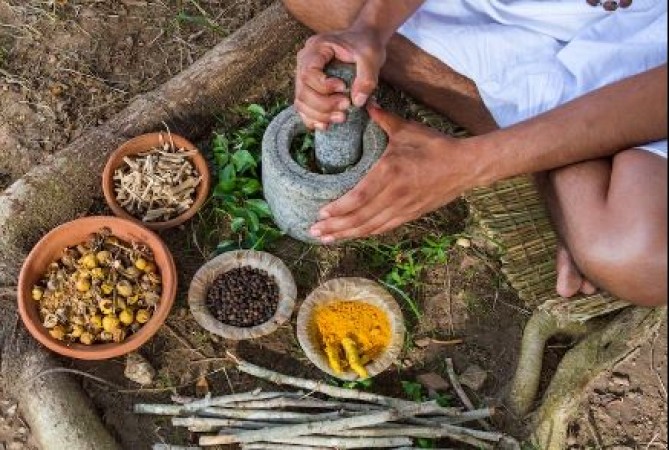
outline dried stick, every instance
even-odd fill
[[[367,412],[373,410],[377,410],[381,408],[373,405],[350,403],[352,402],[326,401],[314,398],[308,398],[304,399],[296,398],[285,398],[281,397],[267,400],[259,400],[221,405],[226,408],[251,409],[295,408],[311,408],[332,409],[339,410],[343,409],[353,411],[363,411]]]
[[[203,428],[214,429],[222,427],[234,427],[246,429],[260,429],[279,425],[279,424],[268,422],[254,421],[231,419],[214,418],[192,417],[188,417],[184,418],[180,417],[174,417],[172,420],[172,425],[179,427],[201,427]]]
[[[364,392],[354,390],[335,387],[311,380],[284,375],[255,365],[240,359],[229,353],[228,354],[237,364],[237,368],[241,371],[250,375],[282,385],[288,385],[314,392],[318,392],[333,397],[360,401],[394,407],[408,407],[415,406],[415,402]],[[457,414],[457,409],[449,408],[439,408],[434,414],[450,415]]]
[[[267,392],[259,392],[254,391],[245,393],[233,394],[216,397],[210,397],[189,402],[184,404],[184,407],[190,410],[197,410],[204,407],[217,406],[222,406],[234,403],[256,400],[265,400],[283,397],[296,398],[302,397],[305,394],[299,393]]]
[[[475,410],[475,407],[466,394],[459,380],[456,375],[454,368],[453,362],[451,358],[446,358],[446,368],[448,376],[452,386],[456,392],[459,398],[465,406],[469,411]],[[485,429],[490,431],[490,425],[485,421],[481,419],[477,422]]]
[[[250,431],[234,435],[204,436],[200,438],[200,446],[266,441],[272,441],[283,436],[299,436],[317,434],[376,425],[422,414],[428,414],[436,408],[432,404],[415,404],[411,406],[347,418],[335,420],[330,420],[278,427],[262,430]]]
[[[262,448],[276,450],[276,444],[289,444],[300,445],[309,447],[324,448],[329,450],[334,449],[359,449],[382,448],[389,448],[401,446],[408,446],[412,445],[411,439],[403,437],[397,438],[352,438],[338,437],[316,436],[304,436],[306,437],[279,438],[273,439]]]
[[[347,415],[342,412],[332,412],[317,414],[290,412],[283,411],[235,409],[214,407],[208,407],[195,410],[186,409],[181,405],[141,404],[136,404],[133,411],[138,414],[161,415],[172,415],[174,416],[196,412],[203,417],[215,417],[233,419],[255,420],[264,421],[280,421],[297,423],[336,419]]]
[[[198,446],[181,446],[169,444],[157,443],[152,446],[152,450],[202,450],[202,448]]]
[[[251,443],[242,445],[242,450],[332,450],[332,447],[319,447],[313,446],[284,444],[268,443]]]

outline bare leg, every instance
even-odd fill
[[[409,94],[426,105],[476,134],[482,134],[498,128],[494,120],[484,104],[473,81],[456,72],[439,60],[426,53],[402,36],[395,34],[391,39],[387,48],[387,59],[380,76],[394,86]],[[317,8],[311,0],[284,0],[285,7],[300,21],[317,32],[324,32],[343,29],[350,26],[365,0],[335,0],[318,2]]]
[[[666,302],[667,291],[666,190],[666,161],[658,161],[658,157],[641,150],[628,150],[615,156],[612,161],[587,161],[556,170],[544,176],[551,188],[547,190],[550,208],[559,233],[567,246],[558,249],[558,292],[569,297],[579,291],[590,293],[595,289],[588,279],[615,295],[640,304],[656,304]],[[381,74],[382,78],[475,134],[482,134],[498,128],[483,102],[473,81],[459,74],[440,61],[424,52],[402,36],[396,34],[389,43],[387,60]],[[284,0],[284,4],[297,19],[318,33],[346,28],[354,19],[365,0],[334,0],[317,2],[306,0]]]
[[[578,281],[578,270],[596,285],[621,298],[640,305],[658,305],[667,303],[667,160],[642,150],[633,149],[618,153],[610,160],[588,161],[554,170],[549,175],[552,192],[549,196],[549,205],[558,232],[563,239],[578,269],[563,255],[558,267],[560,290],[573,290]]]

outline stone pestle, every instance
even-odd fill
[[[368,120],[368,115],[365,109],[351,105],[346,112],[346,121],[342,123],[333,123],[325,130],[316,130],[314,143],[315,147],[315,162],[324,173],[334,174],[343,172],[354,165],[360,160],[362,153],[362,137],[365,125]],[[349,94],[356,74],[355,65],[338,61],[333,61],[326,66],[325,72],[329,77],[341,79],[345,84]]]

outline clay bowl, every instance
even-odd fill
[[[250,250],[239,250],[224,253],[211,260],[202,266],[195,275],[189,288],[188,299],[190,310],[197,322],[208,331],[227,339],[236,340],[241,340],[257,338],[272,333],[280,326],[289,320],[294,310],[297,293],[297,289],[292,274],[282,260],[268,253]],[[264,270],[276,280],[279,288],[279,301],[276,313],[267,322],[251,327],[238,327],[222,323],[212,315],[206,304],[207,293],[212,283],[219,275],[235,268],[246,266]]]
[[[54,229],[43,237],[31,251],[24,263],[19,276],[18,295],[18,306],[21,319],[32,336],[49,349],[61,355],[84,360],[98,360],[111,358],[126,354],[138,348],[154,335],[167,317],[175,298],[177,289],[177,277],[175,263],[169,250],[155,233],[131,221],[114,217],[95,216],[78,219],[64,224]],[[41,322],[36,302],[31,298],[32,287],[46,271],[49,264],[62,256],[63,251],[66,247],[83,242],[92,234],[104,227],[110,228],[113,235],[127,242],[141,242],[151,249],[163,281],[162,293],[159,305],[151,318],[139,331],[120,343],[93,344],[89,346],[81,344],[66,344],[51,337]]]
[[[405,330],[404,319],[399,305],[393,296],[381,285],[371,280],[355,277],[348,277],[329,280],[314,290],[305,300],[300,307],[297,318],[297,335],[299,343],[309,360],[324,372],[336,378],[349,381],[355,380],[359,378],[355,372],[350,370],[338,375],[331,367],[313,328],[313,313],[317,306],[339,301],[355,301],[364,302],[377,307],[385,313],[390,323],[390,343],[380,355],[365,366],[370,378],[382,372],[392,365],[398,358],[404,344]]]
[[[182,214],[168,221],[144,222],[128,213],[117,201],[114,191],[113,174],[117,168],[124,164],[123,158],[127,156],[133,156],[160,145],[161,134],[165,143],[169,139],[167,133],[150,133],[133,138],[122,145],[111,154],[107,162],[102,175],[102,187],[105,199],[109,207],[116,216],[137,222],[148,228],[158,231],[179,226],[194,216],[205,202],[211,185],[211,178],[207,162],[198,149],[190,142],[181,136],[170,134],[176,147],[197,152],[194,156],[190,158],[198,173],[203,177],[196,190],[196,197],[192,206]]]

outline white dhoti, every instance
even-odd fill
[[[660,0],[633,0],[631,7],[610,12],[600,7],[593,7],[583,0],[427,0],[419,10],[400,28],[399,32],[425,51],[476,83],[483,100],[499,126],[506,127],[530,118],[605,85],[667,63],[667,2]],[[667,158],[667,144],[666,140],[647,144],[639,147]]]

